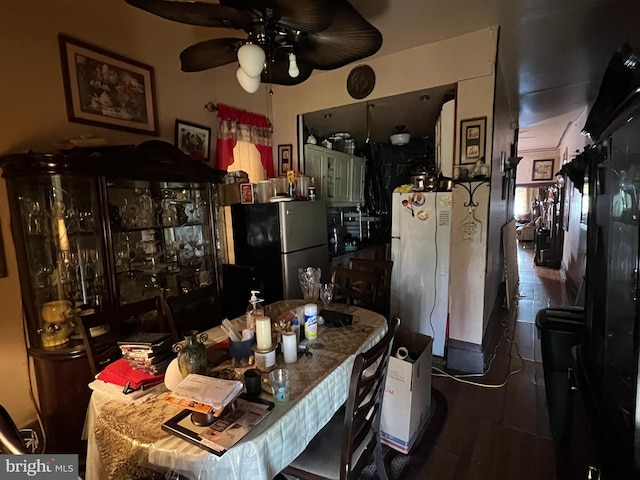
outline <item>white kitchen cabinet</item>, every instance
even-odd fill
[[[360,204],[364,203],[365,180],[366,170],[366,159],[358,157],[351,157],[351,183],[352,189],[350,195],[350,200],[355,203]]]
[[[364,203],[364,186],[366,167],[366,160],[361,158],[315,145],[305,145],[305,174],[314,178],[318,198],[325,198],[328,206],[351,206]]]

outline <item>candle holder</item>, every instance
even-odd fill
[[[255,367],[262,372],[269,372],[275,369],[277,365],[276,360],[276,348],[274,344],[270,349],[259,349],[257,345],[254,345],[253,347],[255,363]]]

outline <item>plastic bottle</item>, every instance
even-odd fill
[[[263,300],[258,298],[257,296],[260,292],[257,290],[251,290],[251,297],[249,301],[249,305],[246,311],[246,328],[248,329],[255,330],[255,317],[264,315],[264,309],[262,304]]]
[[[310,341],[316,340],[317,336],[317,316],[318,308],[317,304],[313,303],[309,303],[304,306],[305,328],[305,338]]]
[[[311,201],[315,201],[316,199],[316,188],[314,184],[314,177],[310,177],[310,184],[307,190],[309,200]]]

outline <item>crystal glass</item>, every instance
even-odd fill
[[[322,283],[319,287],[319,292],[320,298],[323,303],[325,310],[333,299],[334,283]]]
[[[298,268],[298,275],[299,281],[305,302],[314,302],[317,300],[321,274],[321,269],[312,267]]]

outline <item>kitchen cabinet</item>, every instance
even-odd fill
[[[221,173],[189,158],[171,144],[152,140],[137,146],[110,147],[99,149],[77,149],[49,154],[26,153],[1,157],[2,176],[6,179],[11,216],[11,229],[16,249],[27,337],[27,352],[33,360],[48,452],[82,452],[81,433],[90,392],[86,385],[92,380],[80,332],[77,325],[82,314],[130,303],[152,296],[179,296],[206,287],[218,290],[213,212],[214,192],[213,183],[219,180]]]
[[[313,177],[319,198],[325,198],[328,206],[351,206],[364,203],[364,187],[366,168],[366,159],[314,145],[305,145],[305,175]]]

